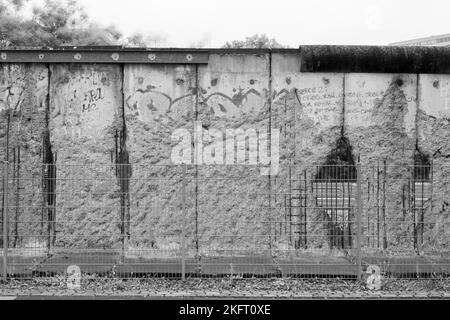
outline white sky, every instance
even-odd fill
[[[127,35],[137,31],[149,34],[161,34],[166,36],[169,45],[181,47],[191,45],[199,41],[205,42],[207,47],[221,47],[227,40],[242,39],[256,33],[265,33],[279,42],[295,48],[302,44],[366,44],[383,45],[393,42],[446,33],[450,33],[450,1],[446,0],[334,0],[224,0],[220,1],[212,0],[80,0],[93,20],[103,24],[114,24]]]

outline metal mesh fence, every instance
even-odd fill
[[[450,271],[449,238],[449,167],[428,165],[394,166],[382,162],[368,165],[357,164],[283,167],[277,176],[262,176],[259,166],[197,166],[75,165],[47,164],[36,170],[18,170],[13,163],[3,166],[1,176],[2,275],[12,278],[30,278],[65,273],[69,265],[78,265],[84,273],[123,278],[144,277],[284,277],[288,278],[333,277],[353,279],[362,277],[370,265],[377,265],[385,275],[400,278],[445,278]]]

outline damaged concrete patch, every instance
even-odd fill
[[[367,245],[386,248],[393,247],[409,247],[408,229],[411,222],[409,216],[404,214],[402,195],[405,187],[411,179],[410,167],[413,163],[413,158],[416,147],[416,102],[417,80],[415,75],[375,74],[348,74],[345,80],[345,132],[348,137],[356,155],[360,155],[362,166],[362,180],[366,181],[363,201],[367,203],[363,216],[365,232],[375,234],[367,241]]]
[[[258,147],[256,141],[248,137],[245,145],[239,144],[233,135],[227,135],[227,130],[239,130],[255,137],[260,131],[268,132],[270,123],[269,90],[269,76],[270,60],[268,55],[211,55],[209,65],[199,67],[199,87],[203,89],[199,98],[197,119],[210,130],[203,133],[203,155],[196,159],[204,164],[198,167],[197,178],[198,201],[197,205],[198,221],[198,246],[201,255],[214,254],[223,250],[234,250],[238,255],[240,250],[268,250],[270,246],[270,212],[268,208],[269,198],[267,194],[269,178],[260,174],[261,163],[250,160],[249,151]],[[205,153],[218,148],[223,149],[218,165],[210,163]],[[207,87],[216,78],[221,86]],[[226,146],[228,142],[234,151],[227,153]],[[224,138],[223,144],[213,132]],[[241,160],[236,154],[247,155]],[[260,144],[261,151],[264,146]]]
[[[186,226],[181,221],[188,223],[189,237],[193,238],[194,223],[193,212],[194,195],[192,187],[195,178],[190,171],[187,180],[189,191],[188,203],[190,219],[183,217],[181,206],[181,190],[183,175],[181,167],[176,167],[171,158],[172,149],[179,141],[172,141],[172,136],[177,129],[186,129],[190,135],[193,131],[196,108],[196,74],[195,67],[184,65],[160,66],[129,65],[125,67],[125,119],[128,136],[126,141],[130,164],[133,169],[133,175],[130,181],[130,206],[131,224],[130,228],[131,238],[129,243],[131,252],[142,249],[164,249],[168,254],[180,248],[182,227]]]
[[[42,205],[41,192],[41,164],[43,135],[46,129],[46,104],[48,81],[48,70],[44,65],[30,64],[2,64],[0,68],[0,159],[10,161],[10,185],[11,191],[10,202],[12,207],[9,211],[9,219],[13,222],[10,228],[10,245],[20,247],[32,243],[38,243],[44,241],[40,222],[43,218],[39,209]]]
[[[118,245],[120,237],[120,203],[113,156],[116,151],[114,135],[122,131],[122,78],[120,66],[107,65],[60,65],[51,65],[50,118],[50,141],[53,152],[57,154],[56,174],[58,181],[56,188],[57,203],[56,212],[57,246],[108,247]]]
[[[431,178],[432,186],[428,191],[430,198],[425,205],[426,210],[424,220],[425,226],[423,244],[423,248],[440,248],[449,246],[449,219],[448,212],[449,206],[448,195],[450,191],[450,185],[448,178],[450,171],[449,163],[450,151],[450,76],[446,75],[435,75],[421,74],[419,77],[419,105],[417,119],[418,141],[418,147],[425,154],[430,157],[433,166],[433,170]]]

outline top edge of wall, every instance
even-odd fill
[[[301,72],[350,72],[381,73],[450,73],[450,47],[423,47],[401,46],[303,46],[300,48],[301,54]]]
[[[209,48],[205,49],[187,48],[127,48],[111,46],[103,47],[72,47],[17,49],[0,49],[0,63],[106,63],[171,64],[208,64],[210,54],[255,55],[280,54],[299,56],[300,62],[300,72],[331,72],[392,73],[450,73],[450,47],[365,46],[310,45],[301,46],[297,49],[247,49]]]

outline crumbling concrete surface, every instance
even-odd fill
[[[41,173],[42,169],[41,162],[43,137],[46,130],[46,116],[48,88],[48,70],[43,65],[29,64],[1,64],[0,69],[0,159],[9,161],[9,217],[10,225],[9,229],[10,243],[13,247],[32,245],[43,240],[42,219],[42,196]],[[3,180],[0,190],[3,192]],[[3,177],[3,165],[1,171]]]
[[[345,80],[345,134],[348,138],[353,148],[355,155],[359,156],[362,164],[363,198],[365,210],[363,216],[365,234],[373,235],[366,241],[372,241],[370,245],[376,242],[375,247],[409,246],[408,231],[411,222],[402,205],[402,199],[404,187],[412,179],[410,169],[413,164],[414,154],[416,147],[416,131],[415,133],[417,77],[413,75],[387,74],[348,74]]]
[[[269,76],[270,61],[268,55],[217,55],[210,55],[209,65],[199,67],[198,75],[199,93],[199,100],[197,117],[198,125],[202,126],[202,133],[196,135],[197,150],[200,151],[199,141],[203,143],[203,152],[199,152],[195,159],[199,165],[197,171],[197,200],[196,213],[198,224],[198,247],[201,254],[214,253],[221,250],[232,250],[236,255],[242,250],[268,250],[270,246],[270,229],[271,221],[268,190],[269,177],[262,173],[263,164],[254,157],[259,149],[259,160],[263,158],[262,154],[269,155],[270,121],[269,88]]]
[[[336,145],[336,141],[342,136],[344,111],[343,100],[343,81],[344,75],[337,73],[299,73],[300,61],[296,55],[277,54],[272,56],[273,101],[271,111],[271,117],[272,127],[280,129],[280,170],[278,174],[271,177],[274,197],[274,207],[272,211],[274,221],[278,222],[273,230],[273,236],[278,248],[283,249],[295,247],[295,241],[299,241],[299,234],[311,235],[308,247],[324,250],[328,247],[328,240],[326,236],[326,229],[323,225],[324,219],[324,212],[317,207],[315,199],[317,197],[310,183],[315,179],[314,174],[321,165],[325,165],[327,159]],[[307,246],[303,243],[297,243],[297,246]],[[311,208],[306,214],[305,207]]]
[[[49,141],[56,167],[56,246],[82,246],[91,247],[112,246],[118,243],[120,236],[120,196],[116,173],[115,158],[117,153],[116,138],[122,131],[123,122],[122,113],[122,74],[119,66],[105,65],[51,65],[49,125],[50,137]]]
[[[429,177],[430,187],[429,194],[431,199],[427,201],[424,222],[424,229],[423,249],[441,250],[443,249],[448,250],[450,245],[449,212],[450,201],[448,196],[450,192],[450,179],[449,181],[450,167],[449,163],[450,155],[450,78],[448,75],[430,75],[420,74],[419,98],[419,104],[417,120],[418,136],[418,146],[423,153],[430,157],[433,167],[433,171]]]
[[[130,181],[130,214],[131,220],[129,249],[152,249],[165,250],[169,253],[180,249],[181,243],[182,228],[185,227],[193,238],[194,222],[192,211],[195,181],[195,176],[190,170],[186,176],[187,210],[190,214],[189,218],[183,216],[181,204],[181,190],[184,177],[182,168],[175,166],[171,159],[173,149],[179,142],[180,136],[173,140],[173,135],[178,131],[186,135],[185,139],[191,139],[196,111],[196,71],[195,66],[180,65],[131,65],[125,67],[125,105],[124,110],[127,138],[126,142],[132,174]],[[192,158],[190,153],[187,158]]]
[[[142,249],[178,254],[182,251],[190,255],[206,255],[226,250],[241,251],[304,249],[325,253],[330,249],[330,231],[343,221],[331,221],[330,213],[348,214],[350,235],[355,240],[356,175],[346,175],[348,203],[342,208],[322,203],[321,198],[338,199],[319,193],[324,190],[319,172],[325,173],[327,183],[331,180],[326,165],[344,164],[354,173],[359,158],[361,165],[364,246],[369,248],[408,249],[447,248],[449,157],[449,80],[447,75],[386,73],[322,72],[317,63],[305,72],[305,62],[319,63],[321,59],[304,60],[298,53],[266,52],[241,53],[233,51],[212,53],[205,65],[151,64],[74,64],[26,65],[2,64],[0,75],[0,158],[10,160],[10,220],[26,222],[10,228],[11,243],[20,246],[38,242],[44,245],[91,248],[124,246],[129,252]],[[434,172],[418,176],[413,167],[414,161],[426,167],[433,163]],[[277,171],[266,170],[275,161],[280,165]],[[333,180],[335,193],[344,190]],[[298,240],[309,236],[308,244]],[[425,191],[416,191],[417,182]],[[420,229],[421,218],[426,226]]]

